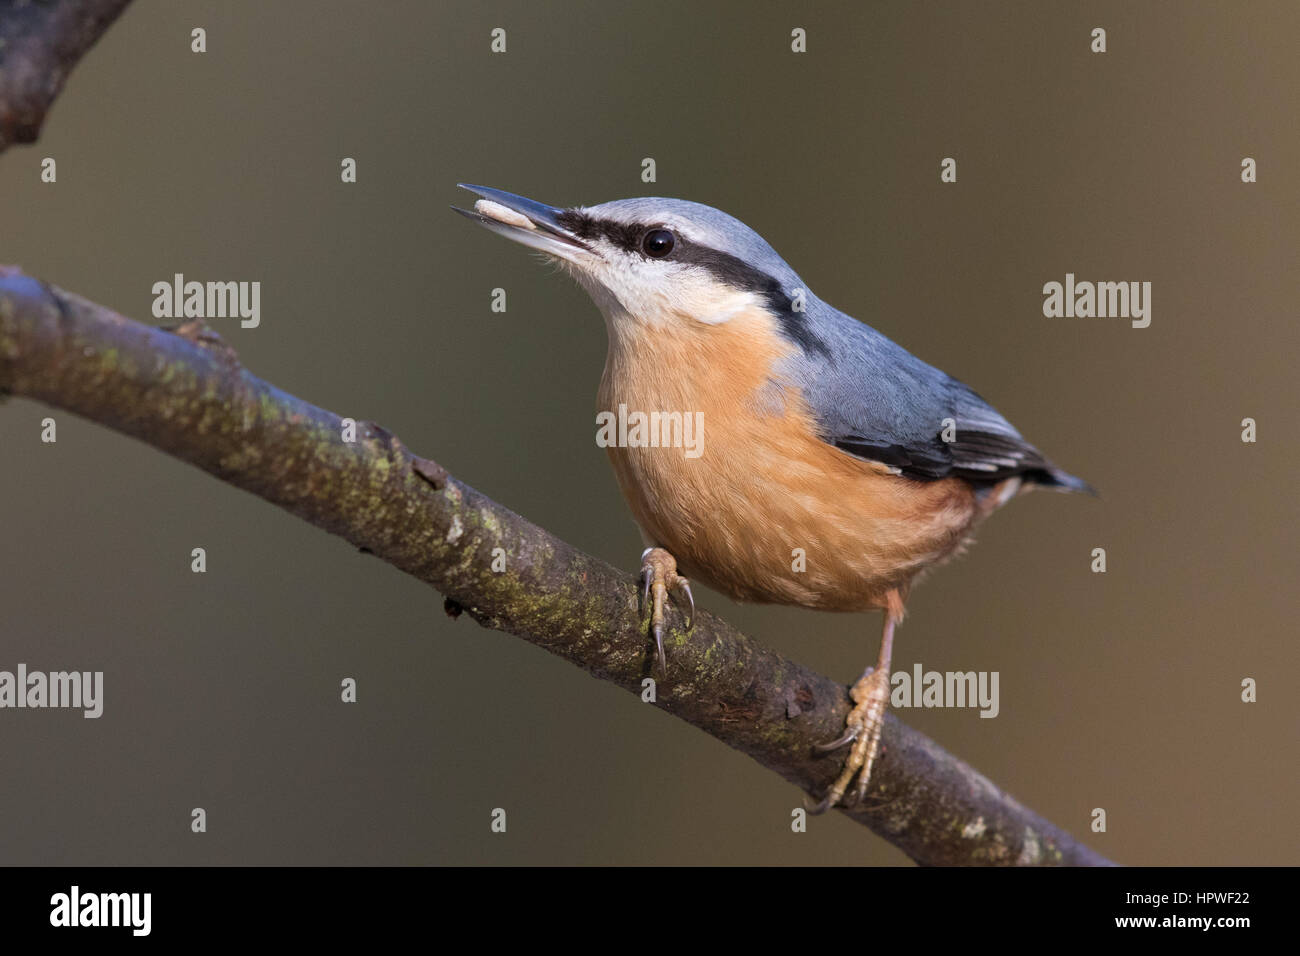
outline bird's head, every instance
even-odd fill
[[[735,218],[707,205],[670,198],[638,198],[617,200],[590,207],[557,208],[495,189],[461,184],[479,196],[473,211],[452,207],[490,229],[559,261],[580,282],[603,312],[612,329],[629,322],[644,326],[672,326],[677,323],[721,324],[756,307],[775,313],[786,312],[812,296],[803,290],[798,276],[757,233]]]

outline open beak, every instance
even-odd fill
[[[454,206],[453,210],[480,223],[490,230],[525,245],[550,255],[573,261],[579,251],[591,253],[591,248],[577,236],[561,224],[561,217],[565,210],[496,189],[461,183],[457,185],[480,196],[472,211]]]

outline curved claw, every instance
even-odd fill
[[[855,728],[850,728],[841,737],[829,742],[820,744],[814,744],[814,750],[820,753],[827,753],[838,749],[854,741],[858,737],[859,731]]]
[[[688,609],[685,624],[685,628],[688,633],[693,629],[694,620],[696,612],[696,607],[690,585],[687,579],[679,576],[677,583],[679,589],[684,593],[688,603]]]
[[[830,807],[831,797],[829,793],[825,798],[810,806],[805,796],[804,807],[807,812],[812,815],[820,815],[826,812]]]
[[[810,806],[805,796],[804,807],[810,815],[821,815],[834,806],[848,808],[856,805],[860,800],[860,795],[848,800],[836,798],[835,789],[832,787],[824,798]]]
[[[659,667],[661,677],[666,679],[666,656],[663,641],[663,627],[660,623],[653,626],[653,633],[656,643]]]

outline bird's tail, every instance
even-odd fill
[[[1049,464],[1044,468],[1037,470],[1026,475],[1029,480],[1037,485],[1055,490],[1083,493],[1095,497],[1099,497],[1098,491],[1085,481],[1062,470],[1053,465]]]

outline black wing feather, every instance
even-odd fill
[[[948,379],[953,388],[950,417],[955,424],[950,442],[943,439],[944,429],[936,428],[932,434],[918,432],[903,441],[872,438],[852,433],[826,437],[838,448],[857,457],[883,464],[902,475],[919,480],[936,480],[949,477],[960,477],[976,485],[993,484],[1016,475],[1045,486],[1095,493],[1085,482],[1057,468],[1021,436],[1003,417],[964,384]]]

